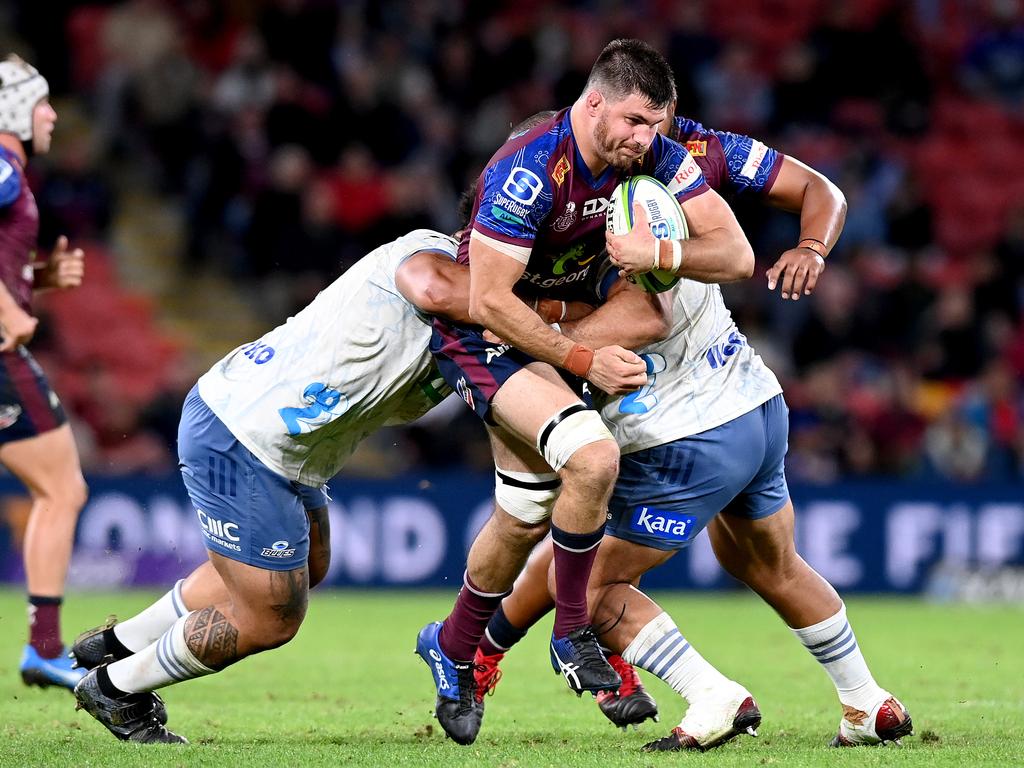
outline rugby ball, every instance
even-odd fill
[[[679,205],[674,196],[661,182],[651,176],[641,175],[627,179],[618,185],[613,193],[606,216],[607,229],[613,234],[620,235],[630,232],[635,221],[633,207],[635,203],[642,205],[647,214],[652,233],[659,239],[686,239],[688,235],[687,223]],[[669,290],[681,279],[669,270],[655,269],[648,272],[632,275],[629,279],[649,292],[656,293]]]

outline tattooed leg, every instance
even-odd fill
[[[216,670],[222,669],[238,659],[238,630],[214,605],[189,614],[186,618],[184,632],[187,646],[198,661],[210,668]]]
[[[330,524],[327,506],[307,511],[310,525],[310,549],[308,558],[309,576],[309,586],[313,587],[322,582],[326,576],[330,565],[331,555]]]
[[[280,572],[271,572],[270,587],[270,608],[283,627],[293,627],[296,632],[304,617],[308,602],[309,573],[307,568],[293,570]]]

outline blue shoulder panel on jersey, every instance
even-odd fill
[[[547,170],[547,163],[562,138],[560,123],[548,131],[492,162],[485,170],[480,194],[480,203],[475,222],[485,230],[521,243],[534,241],[542,223],[550,213],[553,203],[552,179]],[[515,144],[518,139],[513,139],[509,144]]]
[[[0,206],[6,207],[16,201],[21,193],[21,176],[14,164],[16,161],[9,157],[5,150],[0,155]]]
[[[776,176],[776,166],[781,163],[782,156],[774,149],[757,140],[745,135],[720,131],[711,131],[719,140],[722,145],[728,169],[729,183],[733,191],[738,194],[748,191],[759,193],[765,192]]]

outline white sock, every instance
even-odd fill
[[[889,698],[890,694],[878,686],[871,674],[846,616],[845,603],[835,615],[809,627],[792,630],[799,640],[824,668],[835,685],[841,703],[867,713],[880,701]]]
[[[170,628],[157,640],[133,655],[110,664],[107,669],[111,683],[120,690],[127,692],[149,691],[189,679],[211,674],[215,671],[201,663],[188,648],[185,638],[184,626],[189,614],[176,620]]]
[[[172,589],[153,604],[135,616],[123,622],[116,624],[113,629],[115,637],[128,649],[135,652],[147,647],[167,631],[174,622],[188,613],[181,595],[183,579],[177,582]]]
[[[644,627],[621,654],[627,662],[659,677],[690,703],[701,698],[722,685],[731,685],[731,681],[719,672],[697,652],[681,634],[672,619],[664,611]]]

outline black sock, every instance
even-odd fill
[[[109,652],[113,655],[115,659],[121,659],[134,654],[134,652],[126,647],[117,637],[112,627],[103,630],[103,638],[105,646]]]
[[[502,607],[499,608],[489,622],[487,629],[487,634],[499,651],[510,649],[526,635],[527,629],[516,628],[507,618]],[[486,634],[484,640],[488,640]]]
[[[106,666],[105,665],[98,668],[96,674],[98,687],[103,694],[111,698],[122,698],[128,695],[128,692],[123,691],[114,686],[109,677]]]

